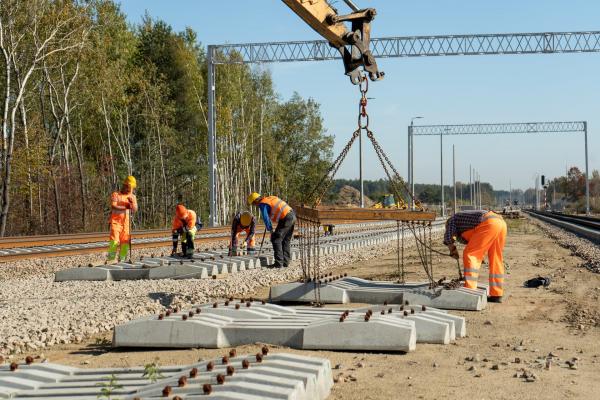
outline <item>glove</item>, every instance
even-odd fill
[[[457,260],[460,258],[458,251],[455,245],[451,245],[453,246],[449,246],[450,254],[451,257]]]

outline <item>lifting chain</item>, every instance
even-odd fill
[[[360,130],[356,130],[349,141],[325,174],[310,193],[305,200],[306,203],[317,207],[321,202],[323,197],[327,194],[333,182],[334,177],[335,177],[340,166],[343,162],[354,142],[358,137],[360,133]],[[315,194],[319,194],[316,197]]]
[[[357,127],[348,142],[315,187],[304,200],[304,203],[314,207],[318,206],[329,191],[339,168],[349,152],[356,139],[365,131],[373,146],[379,160],[390,183],[390,188],[399,203],[401,208],[406,209],[408,206],[401,195],[402,191],[406,192],[410,201],[414,204],[416,209],[420,211],[424,210],[422,203],[418,200],[398,172],[369,128],[369,115],[367,111],[369,82],[365,73],[360,76],[359,89],[361,95],[358,110]],[[401,232],[399,222],[397,228],[398,250],[399,280],[404,281],[405,277],[404,266],[404,228],[405,224],[414,237],[417,253],[432,288],[438,286],[433,275],[433,251],[438,252],[432,248],[431,224],[420,223],[402,224]],[[316,305],[320,304],[320,287],[319,233],[319,221],[311,221],[304,221],[301,237],[307,235],[301,242],[301,262],[305,282],[310,281],[314,282],[315,300]],[[400,248],[400,233],[402,242]]]

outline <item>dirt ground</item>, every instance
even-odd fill
[[[429,399],[453,399],[465,396],[470,399],[515,399],[598,398],[598,379],[600,375],[600,276],[579,267],[581,260],[543,235],[535,225],[526,220],[511,220],[504,259],[508,267],[504,304],[488,304],[487,310],[479,312],[452,312],[467,317],[467,336],[448,346],[419,344],[413,353],[364,353],[296,350],[277,347],[271,351],[284,351],[328,358],[335,368],[332,375],[344,377],[334,385],[330,399],[389,399],[406,398]],[[45,355],[50,361],[88,368],[97,367],[118,367],[142,365],[158,358],[160,365],[189,364],[203,358],[220,357],[230,349],[207,350],[199,349],[178,350],[126,351],[110,349],[110,333],[79,344],[46,349]],[[337,269],[350,275],[377,279],[395,279],[397,254],[389,254],[359,265],[347,265]],[[522,287],[524,281],[539,274],[553,278],[549,289],[529,289]],[[456,275],[455,261],[444,257],[436,262],[435,277]],[[424,274],[416,263],[416,255],[410,254],[406,280],[423,280]],[[237,354],[253,354],[258,351],[258,344],[237,347]],[[533,383],[517,376],[524,369],[531,372],[537,377]],[[267,297],[269,288],[263,288],[255,297]],[[484,266],[480,280],[487,278],[487,271]],[[566,364],[575,358],[572,368]],[[549,355],[553,361],[546,367]]]

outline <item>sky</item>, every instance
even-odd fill
[[[582,54],[524,55],[403,58],[378,59],[379,69],[385,71],[385,79],[371,84],[369,94],[370,127],[399,172],[406,177],[407,167],[407,128],[413,116],[423,116],[415,124],[454,124],[553,121],[588,121],[589,170],[600,169],[600,115],[598,108],[600,97],[600,53]],[[405,1],[397,0],[353,0],[360,8],[372,7],[377,9],[377,16],[372,25],[372,37],[488,33],[590,31],[600,30],[600,2],[592,0],[510,0],[496,1],[466,0],[458,1],[436,0]],[[469,181],[469,165],[477,170],[482,181],[489,182],[497,189],[533,187],[536,174],[543,174],[550,178],[563,175],[567,167],[574,166],[584,169],[584,140],[581,133],[488,136],[446,136],[443,142],[443,178],[446,186],[452,183],[452,145],[456,153],[456,180]],[[189,27],[196,31],[203,45],[218,44],[322,39],[280,0],[121,0],[121,6],[131,24],[138,24],[145,12],[170,24],[177,32]],[[335,136],[334,157],[339,153],[355,129],[359,92],[344,74],[340,60],[321,62],[275,63],[259,66],[271,70],[276,89],[285,100],[295,92],[319,101],[327,133]],[[415,182],[440,184],[440,137],[415,137]],[[373,149],[364,142],[364,179],[376,179],[385,177]],[[354,146],[338,173],[338,178],[358,178],[358,146]],[[341,12],[349,11],[341,0],[332,1]]]

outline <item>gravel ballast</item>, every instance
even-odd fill
[[[53,272],[79,264],[84,265],[102,258],[97,255],[85,255],[23,262],[27,265],[16,265],[11,268],[12,273],[0,281],[0,354],[20,354],[39,351],[48,346],[80,342],[87,338],[110,330],[116,325],[149,314],[155,314],[168,307],[188,307],[192,305],[230,296],[242,297],[251,295],[261,287],[266,287],[272,284],[297,280],[303,275],[298,260],[287,269],[271,269],[249,270],[229,275],[222,279],[112,281],[98,282],[84,281],[54,282]],[[395,240],[382,245],[365,247],[347,252],[321,257],[322,270],[326,271],[335,267],[378,257],[397,250]],[[164,249],[149,249],[136,252],[134,259],[141,255],[160,254]]]
[[[565,230],[534,218],[530,218],[543,232],[553,239],[561,246],[570,250],[574,255],[584,259],[582,266],[595,273],[600,273],[600,246],[584,238],[578,236]]]

